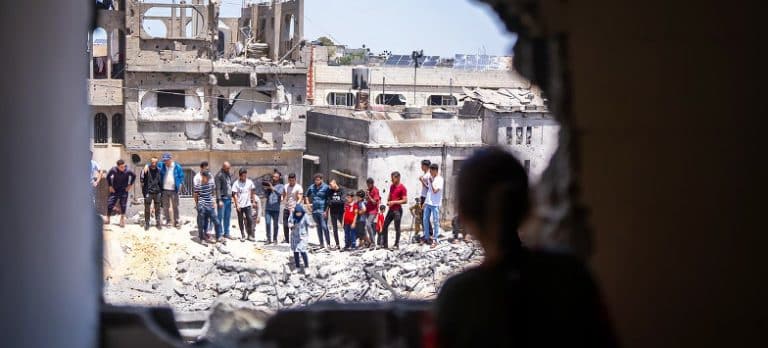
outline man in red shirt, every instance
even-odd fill
[[[394,249],[399,248],[399,243],[401,231],[402,204],[407,204],[407,191],[404,185],[400,184],[400,173],[396,171],[391,174],[391,183],[387,204],[389,209],[386,215],[382,233],[383,244],[384,248],[388,248],[388,228],[391,222],[394,220],[394,226],[396,234],[395,239]]]
[[[373,178],[368,178],[366,182],[367,184],[367,196],[365,201],[366,211],[366,225],[365,227],[368,234],[371,239],[371,247],[375,247],[376,237],[376,231],[375,227],[376,223],[376,217],[378,213],[378,208],[381,201],[379,190],[375,187]]]

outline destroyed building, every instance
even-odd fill
[[[487,144],[497,144],[505,147],[521,162],[528,173],[530,180],[534,183],[538,181],[558,146],[558,134],[560,127],[549,112],[540,90],[535,86],[518,84],[514,87],[495,90],[480,89],[464,90],[462,98],[463,104],[460,114],[464,117],[477,116],[483,119],[482,143]]]
[[[117,44],[118,54],[90,58],[89,103],[92,107],[92,143],[96,160],[108,166],[119,158],[130,159],[136,166],[165,151],[174,153],[178,161],[188,170],[187,177],[190,182],[199,161],[206,160],[216,169],[227,159],[236,167],[249,167],[249,174],[254,177],[271,173],[274,168],[286,172],[300,173],[305,144],[305,115],[307,64],[301,53],[303,30],[303,0],[279,1],[244,5],[241,18],[224,18],[219,15],[220,2],[199,0],[170,4],[131,0],[120,3],[116,10],[98,10],[98,25],[107,31],[107,51],[112,52]],[[103,59],[107,67],[104,75],[93,72]]]
[[[446,181],[440,214],[446,226],[455,215],[454,199],[456,179],[463,160],[479,147],[496,144],[504,146],[520,160],[534,181],[538,180],[557,147],[558,124],[552,119],[540,90],[523,79],[512,75],[506,89],[463,89],[457,96],[463,106],[455,111],[438,109],[432,107],[408,108],[403,112],[362,110],[357,112],[351,108],[314,108],[309,112],[307,128],[307,158],[313,158],[312,172],[327,173],[344,187],[355,189],[365,187],[366,178],[372,177],[386,200],[392,171],[400,171],[402,183],[408,188],[409,207],[422,192],[417,178],[422,175],[420,160],[427,159],[440,165],[440,173]],[[410,228],[413,222],[411,214],[407,211],[403,216],[403,227]]]

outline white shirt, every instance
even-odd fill
[[[251,193],[255,188],[254,184],[251,179],[246,179],[244,183],[238,179],[233,183],[232,188],[232,193],[237,195],[237,206],[241,208],[247,207],[251,207]]]
[[[421,182],[419,183],[422,189],[421,192],[421,197],[426,197],[428,192],[428,188],[425,186],[421,184]],[[429,172],[426,172],[422,177],[423,180],[426,184],[431,176]]]
[[[428,193],[425,200],[425,204],[438,207],[441,205],[442,199],[443,194],[444,180],[442,176],[438,176],[433,178],[431,183],[428,188]],[[433,192],[433,188],[438,189],[437,193]]]
[[[175,161],[169,166],[167,166],[166,170],[166,174],[164,178],[163,185],[163,189],[166,190],[174,191],[176,190],[174,174],[175,165]]]
[[[297,203],[297,194],[303,194],[303,190],[302,186],[297,183],[292,187],[289,185],[284,186],[288,196],[286,202],[286,208],[290,210],[294,209]]]

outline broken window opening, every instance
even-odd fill
[[[109,76],[107,74],[108,58],[108,36],[106,30],[100,27],[93,31],[91,43],[93,79],[105,79]]]
[[[108,141],[108,123],[107,116],[103,113],[99,113],[94,116],[94,123],[93,144],[106,144]]]
[[[157,107],[159,108],[170,107],[185,108],[186,105],[185,100],[185,90],[160,90],[156,92],[157,96]]]
[[[463,165],[465,160],[463,159],[459,160],[453,160],[452,165],[452,175],[457,176],[461,171],[462,165]]]
[[[395,106],[402,105],[406,105],[407,101],[406,97],[401,94],[379,94],[376,98],[376,104],[383,105]]]
[[[506,144],[508,145],[512,145],[514,142],[514,128],[512,127],[506,127]]]
[[[457,105],[457,101],[456,97],[449,95],[431,95],[428,99],[428,105],[433,106],[453,106]]]
[[[523,132],[523,128],[521,127],[516,127],[516,134],[515,143],[516,145],[520,145],[522,144]]]
[[[327,101],[329,105],[346,106],[354,106],[354,95],[351,93],[344,93],[332,92],[328,94]]]
[[[111,79],[121,79],[124,77],[125,63],[125,56],[126,40],[124,32],[118,29],[115,29],[112,34],[111,39],[111,45],[110,54],[112,66],[111,75]]]
[[[112,116],[112,139],[111,143],[116,144],[125,145],[125,134],[123,114],[117,113]]]
[[[162,20],[156,19],[143,19],[142,22],[142,30],[148,35],[153,38],[163,38],[167,37],[168,33],[166,25]]]
[[[225,43],[226,45],[225,39],[225,35],[223,31],[218,31],[218,35],[217,50],[219,56],[223,56],[225,52]]]

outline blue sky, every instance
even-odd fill
[[[361,0],[305,0],[305,38],[313,40],[321,36],[328,36],[342,44],[352,47],[360,47],[364,44],[374,52],[388,50],[394,53],[407,54],[414,50],[423,49],[425,55],[437,55],[449,57],[457,53],[485,53],[491,55],[511,55],[511,48],[514,42],[514,37],[506,33],[505,29],[494,13],[484,4],[469,0],[391,0],[383,1]],[[227,17],[238,17],[240,13],[241,0],[223,0],[221,15]]]

